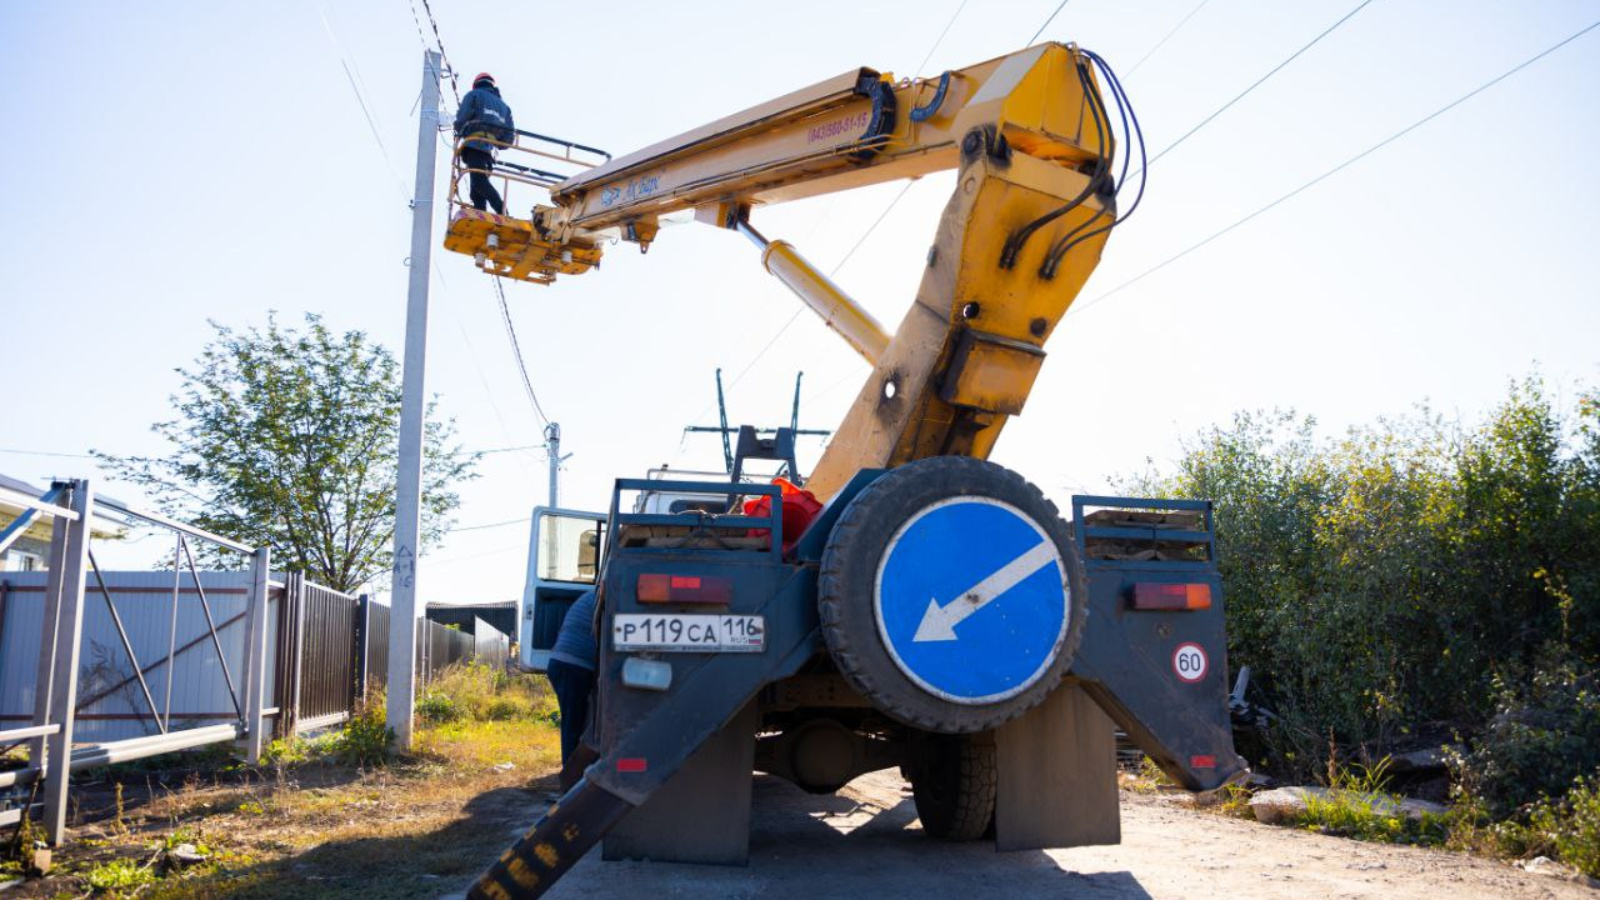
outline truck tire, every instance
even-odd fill
[[[936,457],[906,464],[879,477],[850,501],[831,532],[821,558],[818,593],[821,630],[835,664],[847,681],[879,710],[904,724],[936,733],[972,733],[991,729],[1037,706],[1056,688],[1069,667],[1082,636],[1087,603],[1084,574],[1070,531],[1053,504],[1021,476],[995,464],[967,457]],[[1018,603],[1038,604],[1059,628],[1034,640],[1033,654],[1018,664],[1033,667],[1004,692],[978,696],[955,694],[920,676],[906,653],[895,650],[879,596],[891,555],[904,544],[910,552],[922,517],[951,504],[1004,510],[1009,523],[1043,537],[1030,553],[1053,551],[1062,582],[1054,589],[1037,570],[1032,577],[1055,595],[1040,602],[1036,595],[1015,600],[999,616],[1036,614]],[[949,631],[941,647],[960,648],[954,639],[985,623],[973,622]],[[900,644],[902,650],[933,653],[934,644]],[[974,534],[972,554],[979,554],[989,537]],[[934,603],[956,607],[948,592]],[[992,560],[970,571],[989,574]],[[974,585],[962,581],[954,590],[959,593]],[[972,618],[983,612],[980,606],[962,618]],[[992,624],[997,614],[983,613]],[[915,642],[925,640],[919,627]]]
[[[925,758],[911,771],[913,798],[924,832],[932,837],[948,841],[971,841],[984,837],[989,831],[994,815],[997,791],[996,748],[991,735],[932,735],[933,739],[925,749]]]

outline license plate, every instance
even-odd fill
[[[619,651],[710,652],[761,652],[764,648],[764,617],[752,615],[673,614],[619,614],[613,617],[613,646]]]

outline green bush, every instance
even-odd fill
[[[443,724],[458,721],[463,717],[462,711],[451,697],[441,692],[429,691],[416,702],[416,713],[423,722],[434,724]]]
[[[491,721],[505,721],[518,719],[523,717],[526,711],[524,704],[510,698],[501,697],[491,701],[485,709],[485,718]]]
[[[1561,801],[1543,804],[1532,816],[1534,828],[1546,835],[1561,859],[1591,877],[1600,878],[1600,773],[1589,778],[1581,777],[1575,780],[1572,788]]]
[[[1558,411],[1536,378],[1513,386],[1504,402],[1475,427],[1451,422],[1427,411],[1354,429],[1338,439],[1319,439],[1314,420],[1288,413],[1238,415],[1230,425],[1207,430],[1188,443],[1174,472],[1144,476],[1119,486],[1131,492],[1214,499],[1219,558],[1227,605],[1230,664],[1251,666],[1258,700],[1281,716],[1257,762],[1286,775],[1305,778],[1325,768],[1330,731],[1340,746],[1387,748],[1424,730],[1436,738],[1452,732],[1494,743],[1505,694],[1539,692],[1530,682],[1544,658],[1566,659],[1580,670],[1600,665],[1600,520],[1600,398],[1584,392],[1571,412]],[[1542,789],[1503,800],[1515,806],[1538,799]],[[1559,784],[1570,782],[1571,769],[1562,769]]]
[[[1513,816],[1529,803],[1559,797],[1581,776],[1600,769],[1600,681],[1592,670],[1580,671],[1578,663],[1568,660],[1538,666],[1525,683],[1502,677],[1496,681],[1497,701],[1495,715],[1476,737],[1472,749],[1459,759],[1460,788],[1467,795],[1481,802],[1486,813],[1499,820]]]
[[[379,766],[384,764],[390,756],[394,732],[387,725],[384,693],[375,690],[361,702],[330,748],[335,757],[345,764],[363,766]]]

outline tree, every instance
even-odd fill
[[[215,334],[190,369],[178,369],[184,384],[172,400],[178,418],[151,426],[177,448],[170,458],[122,457],[95,451],[105,468],[149,490],[163,511],[207,530],[273,549],[275,563],[337,590],[352,591],[391,567],[401,394],[400,367],[392,354],[358,330],[335,336],[316,315],[306,315],[304,330],[282,326],[270,315],[266,327],[238,331],[212,322]],[[421,547],[424,552],[443,536],[458,500],[455,485],[472,477],[475,460],[452,445],[454,422],[438,420],[430,401],[424,443]]]

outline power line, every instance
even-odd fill
[[[504,292],[500,276],[496,275],[493,279],[505,328],[510,341],[513,354],[523,384],[535,414],[542,424],[546,427],[551,423],[544,411],[530,380]]]
[[[905,196],[916,179],[908,179],[898,194],[892,199],[829,273],[830,278],[835,276]],[[804,311],[803,307],[796,310],[728,384],[727,389],[731,391],[761,360],[799,318]],[[926,64],[951,28],[967,3],[962,0],[929,50],[919,70]],[[1070,0],[1063,0],[1041,24],[1029,43],[1029,47],[1064,8]]]
[[[522,445],[476,450],[466,450],[460,451],[460,455],[485,455],[536,450],[547,450],[547,444],[537,444],[533,445]]]
[[[883,221],[894,207],[907,192],[916,179],[908,179],[901,190],[876,219],[829,272],[828,277],[832,280],[844,266]],[[790,317],[729,383],[728,390],[737,385],[742,379],[777,342],[800,317],[807,307],[801,305]]]
[[[94,458],[91,454],[87,454],[41,451],[10,448],[0,448],[0,453],[18,455],[65,458],[88,459]]]
[[[450,64],[448,54],[444,47],[438,25],[428,0],[421,0],[437,43],[441,58],[446,65],[452,86],[452,91],[459,107],[461,100],[456,70],[453,64]]]
[[[453,527],[446,532],[451,533],[491,529],[513,525],[529,523],[531,520],[531,516],[515,519],[477,525]]]
[[[416,8],[416,0],[407,0],[412,19],[421,45],[425,51],[435,50],[435,46],[429,42],[421,22],[421,18]],[[446,107],[445,111],[449,113],[448,105],[445,101],[443,86],[440,70],[433,70],[433,77],[440,90],[441,106]],[[442,63],[448,63],[441,44],[438,48]],[[459,95],[458,88],[452,80],[452,86],[456,93],[457,104],[459,105]],[[413,108],[420,103],[420,92]],[[452,67],[452,79],[455,73]]]
[[[1068,315],[1083,312],[1115,294],[1203,247],[1412,132],[1436,118],[1537,62],[1600,26],[1600,21],[1596,21],[1382,140],[1209,236],[1083,304],[1069,309]]]
[[[914,73],[921,74],[937,49],[944,39],[969,0],[961,0],[956,9]]]
[[[1370,4],[1374,0],[1363,0],[1358,5],[1266,73],[1162,150],[1153,155],[1144,165],[1145,170],[1153,165],[1162,157],[1180,145],[1295,60]]]
[[[1027,46],[1032,46],[1038,39],[1049,25],[1064,8],[1070,0],[1063,0],[1044,21],[1039,27],[1027,44]]]
[[[318,13],[327,34],[333,43],[350,86],[386,165],[394,177],[402,198],[410,199],[404,181],[394,164],[370,110],[356,76],[353,72],[343,45],[332,28],[326,14],[325,8],[319,2]]]
[[[1146,62],[1153,56],[1211,0],[1201,0],[1198,4],[1186,15],[1122,76],[1122,80],[1126,81]]]
[[[521,380],[536,417],[543,426],[548,429],[550,422],[542,407],[527,370],[525,360],[509,309],[500,276],[495,274],[494,285],[502,318]],[[421,1],[439,50],[441,61],[448,72],[459,107],[460,97],[456,68],[449,60],[437,22],[428,0]],[[427,45],[426,37],[422,32],[421,23],[416,18],[415,4],[412,4],[413,19],[425,49]]]

